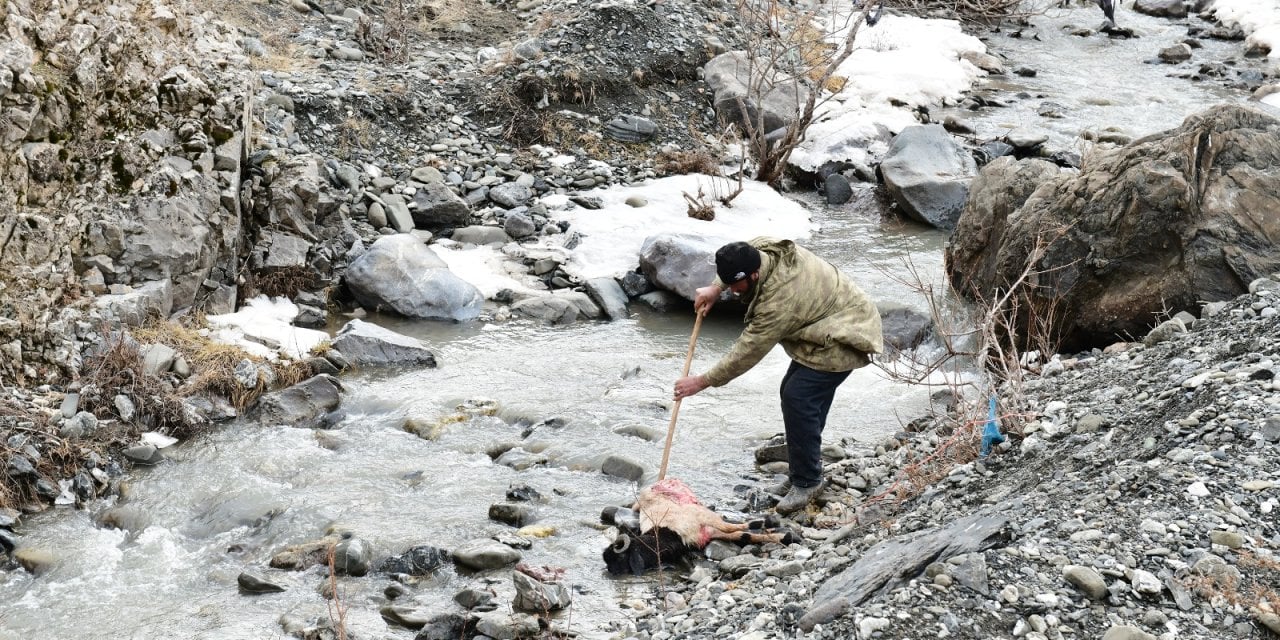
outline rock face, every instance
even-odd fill
[[[432,250],[411,235],[400,234],[382,237],[350,265],[346,275],[346,284],[357,301],[372,309],[388,309],[409,317],[463,320],[475,318],[479,313],[483,298],[475,287],[454,275]]]
[[[970,182],[977,173],[976,163],[967,151],[957,144],[941,125],[925,125],[906,128],[895,137],[881,164],[881,172],[889,192],[905,215],[920,222],[943,229],[954,228],[968,196]]]
[[[1015,282],[1030,262],[1034,274],[1028,302],[1034,309],[1054,309],[1065,350],[1108,344],[1125,335],[1145,335],[1160,313],[1198,310],[1200,302],[1226,300],[1246,292],[1250,282],[1280,269],[1280,217],[1280,177],[1273,169],[1280,161],[1280,121],[1267,113],[1240,106],[1220,106],[1189,118],[1178,128],[1100,155],[1080,172],[1051,176],[1044,165],[1013,165],[1002,159],[985,171],[945,253],[948,279],[966,297],[990,299],[995,291]],[[1044,182],[1027,197],[1031,184],[1043,178]],[[1017,319],[1021,327],[1030,321],[1025,313]]]

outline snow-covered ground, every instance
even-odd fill
[[[882,153],[893,135],[906,127],[919,124],[913,113],[915,107],[957,101],[984,72],[960,57],[967,52],[986,53],[986,46],[975,37],[963,33],[957,21],[885,15],[875,26],[860,26],[854,42],[854,51],[838,68],[836,75],[846,79],[842,89],[816,110],[814,123],[807,129],[806,139],[791,157],[791,164],[812,171],[829,161],[867,162],[871,155]],[[833,44],[842,44],[851,26],[847,14],[830,17],[825,27]]]
[[[236,312],[229,314],[207,316],[206,320],[210,328],[210,338],[217,342],[240,346],[251,354],[272,359],[279,353],[293,359],[305,358],[312,348],[330,338],[326,332],[292,326],[292,322],[299,312],[297,306],[287,299],[259,296],[250,300]]]
[[[1259,45],[1270,49],[1269,58],[1280,58],[1280,0],[1215,0],[1212,11],[1217,20],[1228,26],[1239,26],[1247,35],[1247,42],[1251,45]]]

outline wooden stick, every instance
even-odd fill
[[[658,480],[660,481],[665,478],[678,415],[682,399],[677,399],[673,407],[668,429]],[[692,361],[696,342],[704,315],[699,312],[696,317],[695,324],[690,338],[688,350],[681,377],[688,376]]]

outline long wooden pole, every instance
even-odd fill
[[[660,481],[665,478],[678,415],[682,400],[682,398],[676,400],[672,410],[658,479]],[[704,315],[698,312],[690,339],[686,358],[681,377],[688,376],[692,361],[696,342]]]

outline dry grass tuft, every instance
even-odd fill
[[[655,168],[659,174],[664,175],[689,174],[696,173],[714,176],[721,175],[720,165],[705,151],[664,151],[660,153],[655,163]]]
[[[301,291],[314,289],[317,284],[315,271],[302,265],[278,269],[268,272],[255,274],[250,278],[246,276],[245,297],[252,298],[262,294],[270,297],[282,297],[293,299]]]

